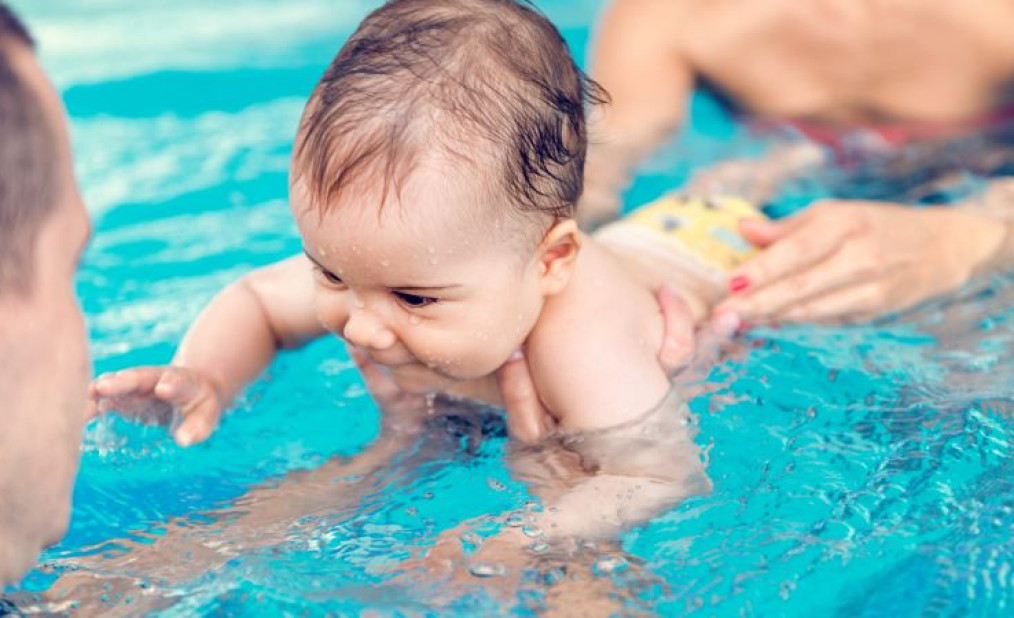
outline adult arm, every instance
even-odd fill
[[[620,194],[629,182],[633,168],[677,129],[685,115],[694,80],[694,71],[688,55],[680,48],[677,26],[682,3],[671,0],[616,0],[608,6],[601,20],[592,60],[592,76],[608,93],[611,102],[595,109],[592,116],[585,189],[578,211],[581,227],[589,228],[614,218],[618,212]]]

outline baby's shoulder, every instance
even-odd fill
[[[541,399],[565,429],[582,429],[610,426],[642,413],[659,400],[669,383],[657,360],[662,334],[661,317],[652,293],[627,277],[623,270],[593,250],[586,255],[564,291],[548,299],[526,344],[526,355],[535,385]]]

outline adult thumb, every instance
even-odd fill
[[[789,233],[790,229],[788,222],[778,222],[763,218],[757,218],[751,217],[739,221],[738,226],[738,231],[744,239],[753,245],[762,248],[766,247],[785,237]]]

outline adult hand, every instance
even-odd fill
[[[664,323],[664,334],[662,346],[658,357],[660,365],[668,374],[674,374],[693,362],[709,363],[713,361],[722,342],[731,337],[739,327],[739,320],[733,311],[727,312],[707,323],[695,332],[694,322],[690,309],[674,286],[665,283],[656,293]],[[518,354],[499,369],[497,376],[502,398],[507,414],[508,427],[512,436],[525,443],[536,443],[550,433],[555,425],[554,419],[538,397],[526,361],[522,355]]]
[[[382,366],[370,360],[367,355],[354,345],[348,345],[347,349],[350,356],[357,365],[368,391],[379,409],[383,412],[382,421],[385,426],[402,431],[419,426],[420,411],[426,409],[430,404],[426,395],[407,391],[398,385]]]
[[[750,321],[860,321],[909,307],[934,296],[956,290],[986,266],[1004,241],[1006,230],[1004,223],[952,208],[914,209],[893,204],[858,201],[824,200],[797,216],[777,222],[754,219],[741,221],[740,233],[763,251],[740,266],[730,277],[729,284],[732,295],[716,307],[716,313],[731,311]]]
[[[100,376],[90,386],[90,401],[86,413],[88,420],[98,414],[116,410],[132,417],[168,425],[179,424],[174,429],[174,437],[179,445],[188,446],[206,440],[218,425],[224,406],[213,383],[205,377],[186,368],[170,366],[149,366],[129,369]]]

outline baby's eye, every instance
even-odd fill
[[[322,268],[318,269],[326,280],[330,283],[334,285],[344,285],[343,280],[338,276],[332,272]]]
[[[430,297],[423,296],[401,292],[392,292],[404,305],[414,308],[418,308],[427,306],[436,303],[437,299]]]

